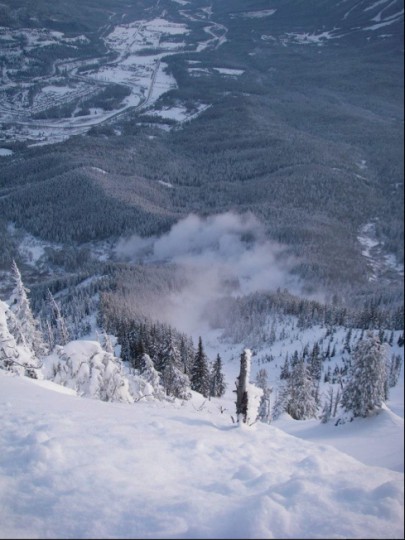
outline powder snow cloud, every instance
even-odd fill
[[[278,288],[287,288],[293,292],[300,292],[299,279],[290,272],[295,262],[288,254],[285,247],[266,238],[264,227],[252,213],[246,213],[241,215],[231,212],[221,214],[205,217],[191,214],[174,225],[169,232],[158,238],[143,239],[137,236],[119,242],[116,249],[117,256],[126,258],[134,262],[142,260],[146,262],[171,262],[180,266],[187,272],[189,284],[179,293],[167,300],[160,313],[171,323],[184,330],[191,332],[200,325],[205,308],[214,300],[230,294],[235,295],[246,294],[260,290],[274,290]]]

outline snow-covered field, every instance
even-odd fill
[[[223,399],[205,401],[196,393],[190,402],[162,403],[141,401],[133,405],[103,402],[77,397],[74,392],[47,381],[37,381],[0,372],[0,538],[403,538],[403,472],[396,472],[403,461],[403,448],[397,442],[403,431],[403,420],[387,408],[374,418],[336,427],[311,421],[281,420],[270,425],[260,423],[250,427],[237,427],[230,419],[233,408],[232,391]],[[390,455],[380,449],[390,443]]]

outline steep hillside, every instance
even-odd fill
[[[122,4],[73,2],[68,14],[63,3],[37,4],[34,18],[27,17],[27,5],[21,0],[19,5],[3,2],[4,46],[20,52],[18,33],[26,35],[25,53],[33,58],[18,70],[11,67],[17,56],[6,56],[2,100],[9,100],[0,115],[3,128],[0,187],[2,266],[7,268],[19,242],[6,231],[9,222],[40,239],[72,246],[102,240],[116,241],[123,234],[135,233],[145,236],[167,232],[174,223],[191,213],[214,214],[251,211],[264,223],[268,237],[285,245],[296,258],[295,273],[307,282],[309,290],[321,288],[353,300],[353,292],[402,298],[403,258],[403,9],[400,1],[298,1],[218,1],[209,6],[201,1],[183,4],[171,1],[126,6]],[[22,110],[15,89],[23,79],[32,89]],[[57,95],[62,95],[69,107],[49,107]],[[51,84],[42,80],[53,64],[56,80]],[[141,82],[122,76],[129,65]],[[121,77],[120,87],[111,83],[116,76]],[[367,252],[364,242],[377,247]],[[373,233],[364,241],[364,229]],[[64,28],[54,25],[63,20]]]

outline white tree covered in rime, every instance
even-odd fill
[[[201,393],[205,397],[209,397],[210,393],[210,373],[209,369],[208,360],[204,351],[201,337],[199,337],[198,348],[195,357],[193,366],[191,372],[191,386],[192,390]]]
[[[192,395],[189,391],[190,387],[190,381],[187,375],[181,371],[171,362],[165,366],[162,375],[162,382],[168,396],[172,396],[179,399],[186,400],[191,399]]]
[[[385,388],[387,376],[386,360],[387,348],[380,342],[379,338],[368,332],[364,338],[358,341],[353,351],[351,367],[348,381],[343,391],[341,403],[344,410],[353,417],[366,417],[381,408],[385,398]]]
[[[161,381],[167,395],[170,396],[181,399],[190,399],[191,395],[189,391],[190,387],[190,381],[188,376],[183,371],[181,356],[179,349],[176,345],[171,332],[167,336],[165,346],[161,354]]]
[[[80,396],[94,398],[106,401],[115,401],[133,403],[134,397],[129,384],[128,378],[124,375],[120,360],[103,350],[98,342],[87,341],[73,341],[63,347],[57,345],[54,353],[45,359],[46,364],[45,368],[47,377],[57,383],[75,390]]]
[[[24,286],[20,272],[15,261],[12,262],[12,276],[14,283],[14,287],[9,302],[11,310],[16,317],[9,323],[12,325],[10,329],[14,336],[18,345],[22,344],[26,346],[34,352],[38,357],[46,354],[47,350],[39,326],[32,313],[28,297],[29,289]]]
[[[317,405],[315,397],[315,385],[309,373],[308,368],[303,358],[300,358],[292,368],[291,375],[284,390],[280,395],[283,401],[283,408],[291,417],[297,420],[302,420],[315,417],[317,413]]]
[[[56,345],[65,346],[69,341],[69,333],[67,328],[66,323],[61,313],[60,308],[58,304],[48,288],[48,301],[50,308],[52,316],[53,322],[52,326],[54,334],[54,341]]]
[[[0,301],[0,368],[14,373],[20,375],[24,375],[24,368],[19,361],[19,354],[17,348],[17,344],[15,339],[9,330],[8,323],[8,307],[4,302]]]
[[[164,399],[165,393],[163,386],[161,384],[161,376],[159,372],[155,368],[153,362],[148,354],[144,354],[141,360],[141,364],[144,366],[141,372],[141,376],[151,385],[153,392],[153,396],[160,400]]]
[[[107,352],[111,354],[114,354],[114,348],[112,344],[110,336],[109,336],[105,330],[106,329],[103,329],[102,334],[100,341],[100,343],[103,349]]]
[[[41,365],[39,360],[31,350],[24,344],[18,345],[10,329],[16,326],[15,316],[4,302],[0,301],[0,369],[4,369],[20,376],[26,376],[37,379],[42,378]]]
[[[272,392],[272,388],[268,385],[268,374],[266,369],[262,368],[258,372],[256,376],[256,386],[262,389],[263,393],[261,399],[258,413],[258,417],[261,421],[266,423],[270,423],[271,417],[271,404],[270,397]]]
[[[263,393],[262,389],[259,388],[249,382],[251,366],[251,358],[252,354],[249,349],[245,349],[242,353],[240,359],[240,373],[236,381],[236,414],[238,423],[251,425],[257,421],[261,397]]]
[[[219,354],[218,354],[216,359],[213,365],[211,375],[211,384],[210,395],[213,397],[221,397],[225,394],[226,386],[224,375],[222,371],[222,360]]]

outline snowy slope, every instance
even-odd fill
[[[273,425],[257,424],[252,427],[234,427],[228,411],[221,415],[220,406],[232,407],[231,394],[224,401],[214,400],[205,403],[195,394],[191,402],[172,404],[156,402],[135,404],[107,403],[66,394],[66,390],[47,381],[36,381],[0,371],[0,538],[399,538],[403,538],[403,474],[381,466],[370,467],[325,443],[327,438],[319,437],[321,444],[303,440],[287,434]],[[383,416],[370,419],[369,431],[379,432],[374,444],[388,436],[388,420]],[[314,424],[305,435],[315,440],[324,426]],[[354,424],[340,427],[350,438]],[[393,444],[392,450],[401,460],[401,450]],[[306,422],[294,422],[301,426],[311,426]]]

